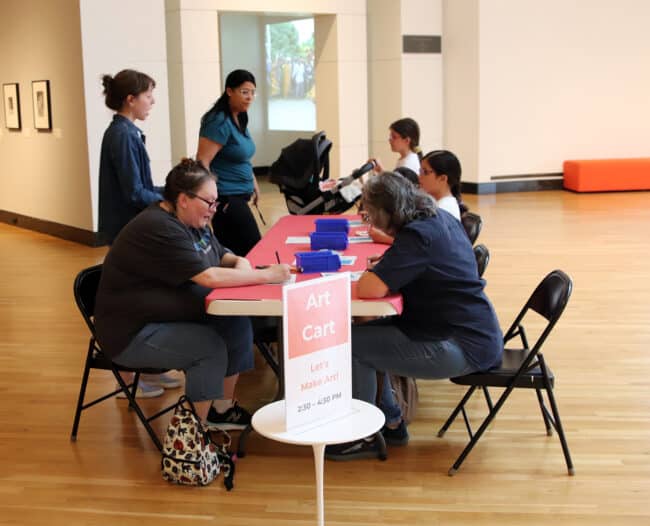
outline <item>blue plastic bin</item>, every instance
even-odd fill
[[[333,218],[331,219],[316,219],[315,222],[316,232],[343,232],[347,234],[349,233],[349,228],[350,228],[348,219],[342,218]]]
[[[332,250],[345,250],[348,246],[348,237],[346,233],[342,232],[312,232],[310,235],[311,250],[331,249]]]
[[[341,265],[341,261],[337,253],[327,250],[315,252],[300,252],[295,254],[296,261],[296,265],[299,271],[305,273],[330,272],[334,272],[340,269]]]

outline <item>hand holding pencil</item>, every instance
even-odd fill
[[[295,267],[282,263],[281,263],[278,251],[275,252],[277,264],[267,265],[259,265],[255,267],[258,270],[262,270],[266,271],[267,277],[267,283],[282,283],[286,281],[290,278],[290,274],[296,271]]]

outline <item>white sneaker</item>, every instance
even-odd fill
[[[154,386],[139,380],[138,385],[136,392],[136,398],[152,398],[160,396],[164,393],[164,389],[161,387]],[[126,395],[121,390],[115,397],[125,399]]]
[[[183,383],[181,379],[173,376],[167,373],[160,374],[142,374],[140,379],[150,386],[160,387],[164,389],[172,389],[180,387]]]

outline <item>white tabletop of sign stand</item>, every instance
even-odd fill
[[[352,412],[339,418],[316,424],[310,424],[287,430],[285,426],[285,400],[280,400],[267,405],[256,411],[252,418],[252,427],[263,436],[281,442],[298,445],[310,445],[313,449],[315,466],[318,525],[324,526],[324,498],[323,489],[324,455],[325,446],[329,444],[338,444],[363,438],[375,433],[384,425],[385,419],[384,414],[375,406],[360,400],[352,399]]]

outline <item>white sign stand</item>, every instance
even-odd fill
[[[313,446],[316,481],[317,524],[324,526],[324,454],[326,445],[347,442],[365,437],[379,430],[385,422],[383,413],[374,405],[351,398],[351,320],[350,277],[348,272],[283,286],[283,323],[285,399],[264,406],[253,415],[252,426],[263,435],[282,442]]]

